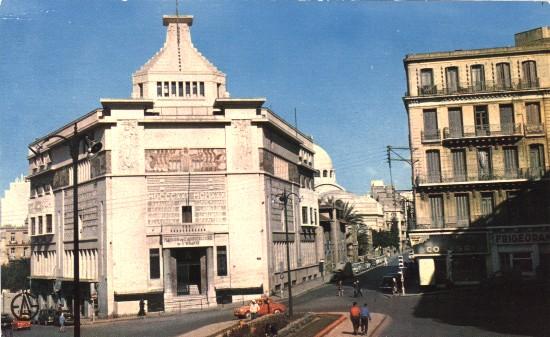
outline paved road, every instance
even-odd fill
[[[503,298],[489,300],[475,292],[461,291],[440,294],[404,297],[381,294],[377,288],[381,279],[385,274],[397,271],[396,257],[390,259],[389,266],[378,267],[364,274],[360,278],[364,291],[364,298],[353,299],[353,288],[349,285],[345,286],[345,293],[343,297],[337,297],[335,285],[326,285],[295,298],[294,303],[295,311],[347,311],[352,301],[367,302],[372,311],[390,315],[391,321],[383,332],[385,336],[451,336],[548,336],[550,331],[548,320],[544,317],[549,317],[547,300],[542,296],[542,302],[533,304],[531,300],[512,303]],[[174,337],[208,324],[233,319],[231,310],[225,309],[165,317],[150,318],[89,326],[83,326],[82,337],[133,336]],[[38,337],[61,336],[73,336],[70,326],[65,334],[61,334],[53,327],[36,326],[30,331],[17,332],[14,336],[34,336]]]

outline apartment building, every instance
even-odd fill
[[[508,47],[415,54],[407,55],[404,60],[407,82],[407,93],[403,99],[408,115],[411,156],[413,161],[414,193],[416,208],[416,226],[408,232],[419,263],[421,284],[476,283],[498,271],[516,271],[526,277],[533,277],[550,269],[550,194],[548,174],[549,169],[550,103],[550,33],[549,26],[515,34],[515,46]]]
[[[32,247],[31,272],[33,292],[38,293],[41,306],[63,305],[71,307],[74,255],[79,255],[83,316],[90,316],[93,309],[101,316],[137,314],[140,300],[145,299],[148,311],[170,311],[207,307],[278,291],[281,286],[304,283],[321,276],[319,264],[323,259],[323,229],[319,226],[317,194],[314,190],[314,147],[312,139],[263,106],[265,98],[230,98],[226,90],[226,76],[204,57],[191,43],[192,16],[165,16],[162,21],[167,31],[164,46],[133,75],[131,99],[101,99],[101,107],[38,139],[30,145],[36,152],[29,152],[29,178],[32,187],[29,203],[29,223]],[[81,148],[78,159],[78,224],[73,223],[73,184],[71,158],[68,145],[51,134],[71,138],[76,130],[78,136],[102,141],[103,147],[95,158],[89,159]],[[290,248],[291,280],[287,278],[286,245]],[[73,230],[78,230],[80,252],[74,252]],[[286,212],[279,196],[290,192]],[[52,288],[60,291],[52,297]]]

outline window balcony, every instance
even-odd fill
[[[544,124],[542,123],[538,124],[526,124],[524,125],[524,129],[525,135],[531,136],[538,135],[544,135]]]
[[[440,129],[436,129],[438,130],[430,130],[426,131],[422,130],[421,133],[421,139],[422,143],[440,142],[441,140],[441,133]]]
[[[415,180],[415,185],[418,186],[447,184],[455,184],[484,183],[504,181],[527,180],[531,175],[536,176],[538,173],[539,177],[545,171],[539,169],[529,173],[529,170],[514,168],[510,168],[508,169],[495,169],[482,172],[467,172],[460,174],[445,171],[441,172],[436,172],[424,174],[417,174]]]
[[[454,216],[444,216],[442,217],[437,217],[433,219],[430,217],[421,217],[417,219],[416,229],[425,229],[448,228],[459,228],[468,227],[470,224],[470,218],[461,218]]]
[[[462,129],[445,127],[443,130],[443,138],[442,140],[444,145],[466,145],[469,143],[479,141],[495,141],[499,142],[504,141],[516,141],[524,136],[524,129],[520,123],[514,124],[494,124],[478,126],[464,126]]]
[[[540,83],[538,78],[526,79],[512,81],[508,83],[503,83],[491,81],[485,81],[477,83],[461,83],[456,86],[436,86],[438,85],[420,86],[417,87],[417,96],[437,96],[454,95],[469,94],[493,92],[514,91],[536,89],[540,87]]]

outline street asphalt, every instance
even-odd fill
[[[529,292],[514,297],[509,294],[496,295],[481,294],[475,289],[471,290],[463,289],[411,296],[394,296],[381,293],[377,288],[384,275],[397,271],[396,257],[392,257],[388,266],[380,266],[361,275],[360,279],[363,289],[363,297],[354,298],[351,284],[345,284],[344,297],[338,297],[335,284],[328,284],[294,297],[294,312],[347,312],[352,302],[356,301],[360,304],[367,302],[372,312],[387,315],[390,323],[378,332],[380,336],[416,336],[423,337],[430,336],[445,337],[481,336],[485,337],[500,336],[550,336],[549,307],[548,296],[537,296]],[[230,308],[175,315],[155,317],[150,314],[147,318],[82,326],[82,337],[175,337],[192,331],[206,325],[234,319]],[[14,332],[14,336],[34,336],[39,337],[62,336],[73,336],[72,327],[68,327],[66,333],[59,333],[56,327],[33,326],[31,330]]]

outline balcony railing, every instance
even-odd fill
[[[526,179],[530,179],[531,175],[535,173],[542,176],[544,169],[538,170],[532,173],[528,170],[516,168],[511,168],[507,169],[495,169],[478,172],[479,171],[472,172],[456,173],[451,171],[433,172],[425,174],[420,174],[416,175],[415,182],[417,186],[425,184],[438,184],[457,183],[468,182],[491,181]]]
[[[528,80],[521,80],[507,83],[503,83],[491,81],[485,81],[473,84],[471,83],[461,83],[456,86],[439,86],[435,85],[421,86],[417,87],[418,96],[448,95],[463,94],[468,94],[486,92],[513,91],[531,89],[535,89],[540,87],[538,78]]]
[[[426,131],[422,130],[421,133],[421,140],[423,143],[426,142],[437,142],[441,140],[441,134],[440,129],[435,129],[437,130],[430,130]]]
[[[524,126],[524,130],[526,135],[531,135],[544,134],[544,124],[542,123],[538,124],[525,124]]]
[[[429,217],[421,217],[417,219],[417,223],[416,228],[419,229],[442,228],[468,227],[470,224],[470,219],[466,217],[467,218],[459,218],[455,216],[445,216],[443,217],[438,217],[433,219]]]
[[[453,128],[445,127],[443,130],[443,139],[456,139],[469,138],[486,137],[509,136],[519,136],[523,135],[522,125],[518,123],[514,124],[495,124],[476,126],[464,126],[462,129],[458,128]]]

